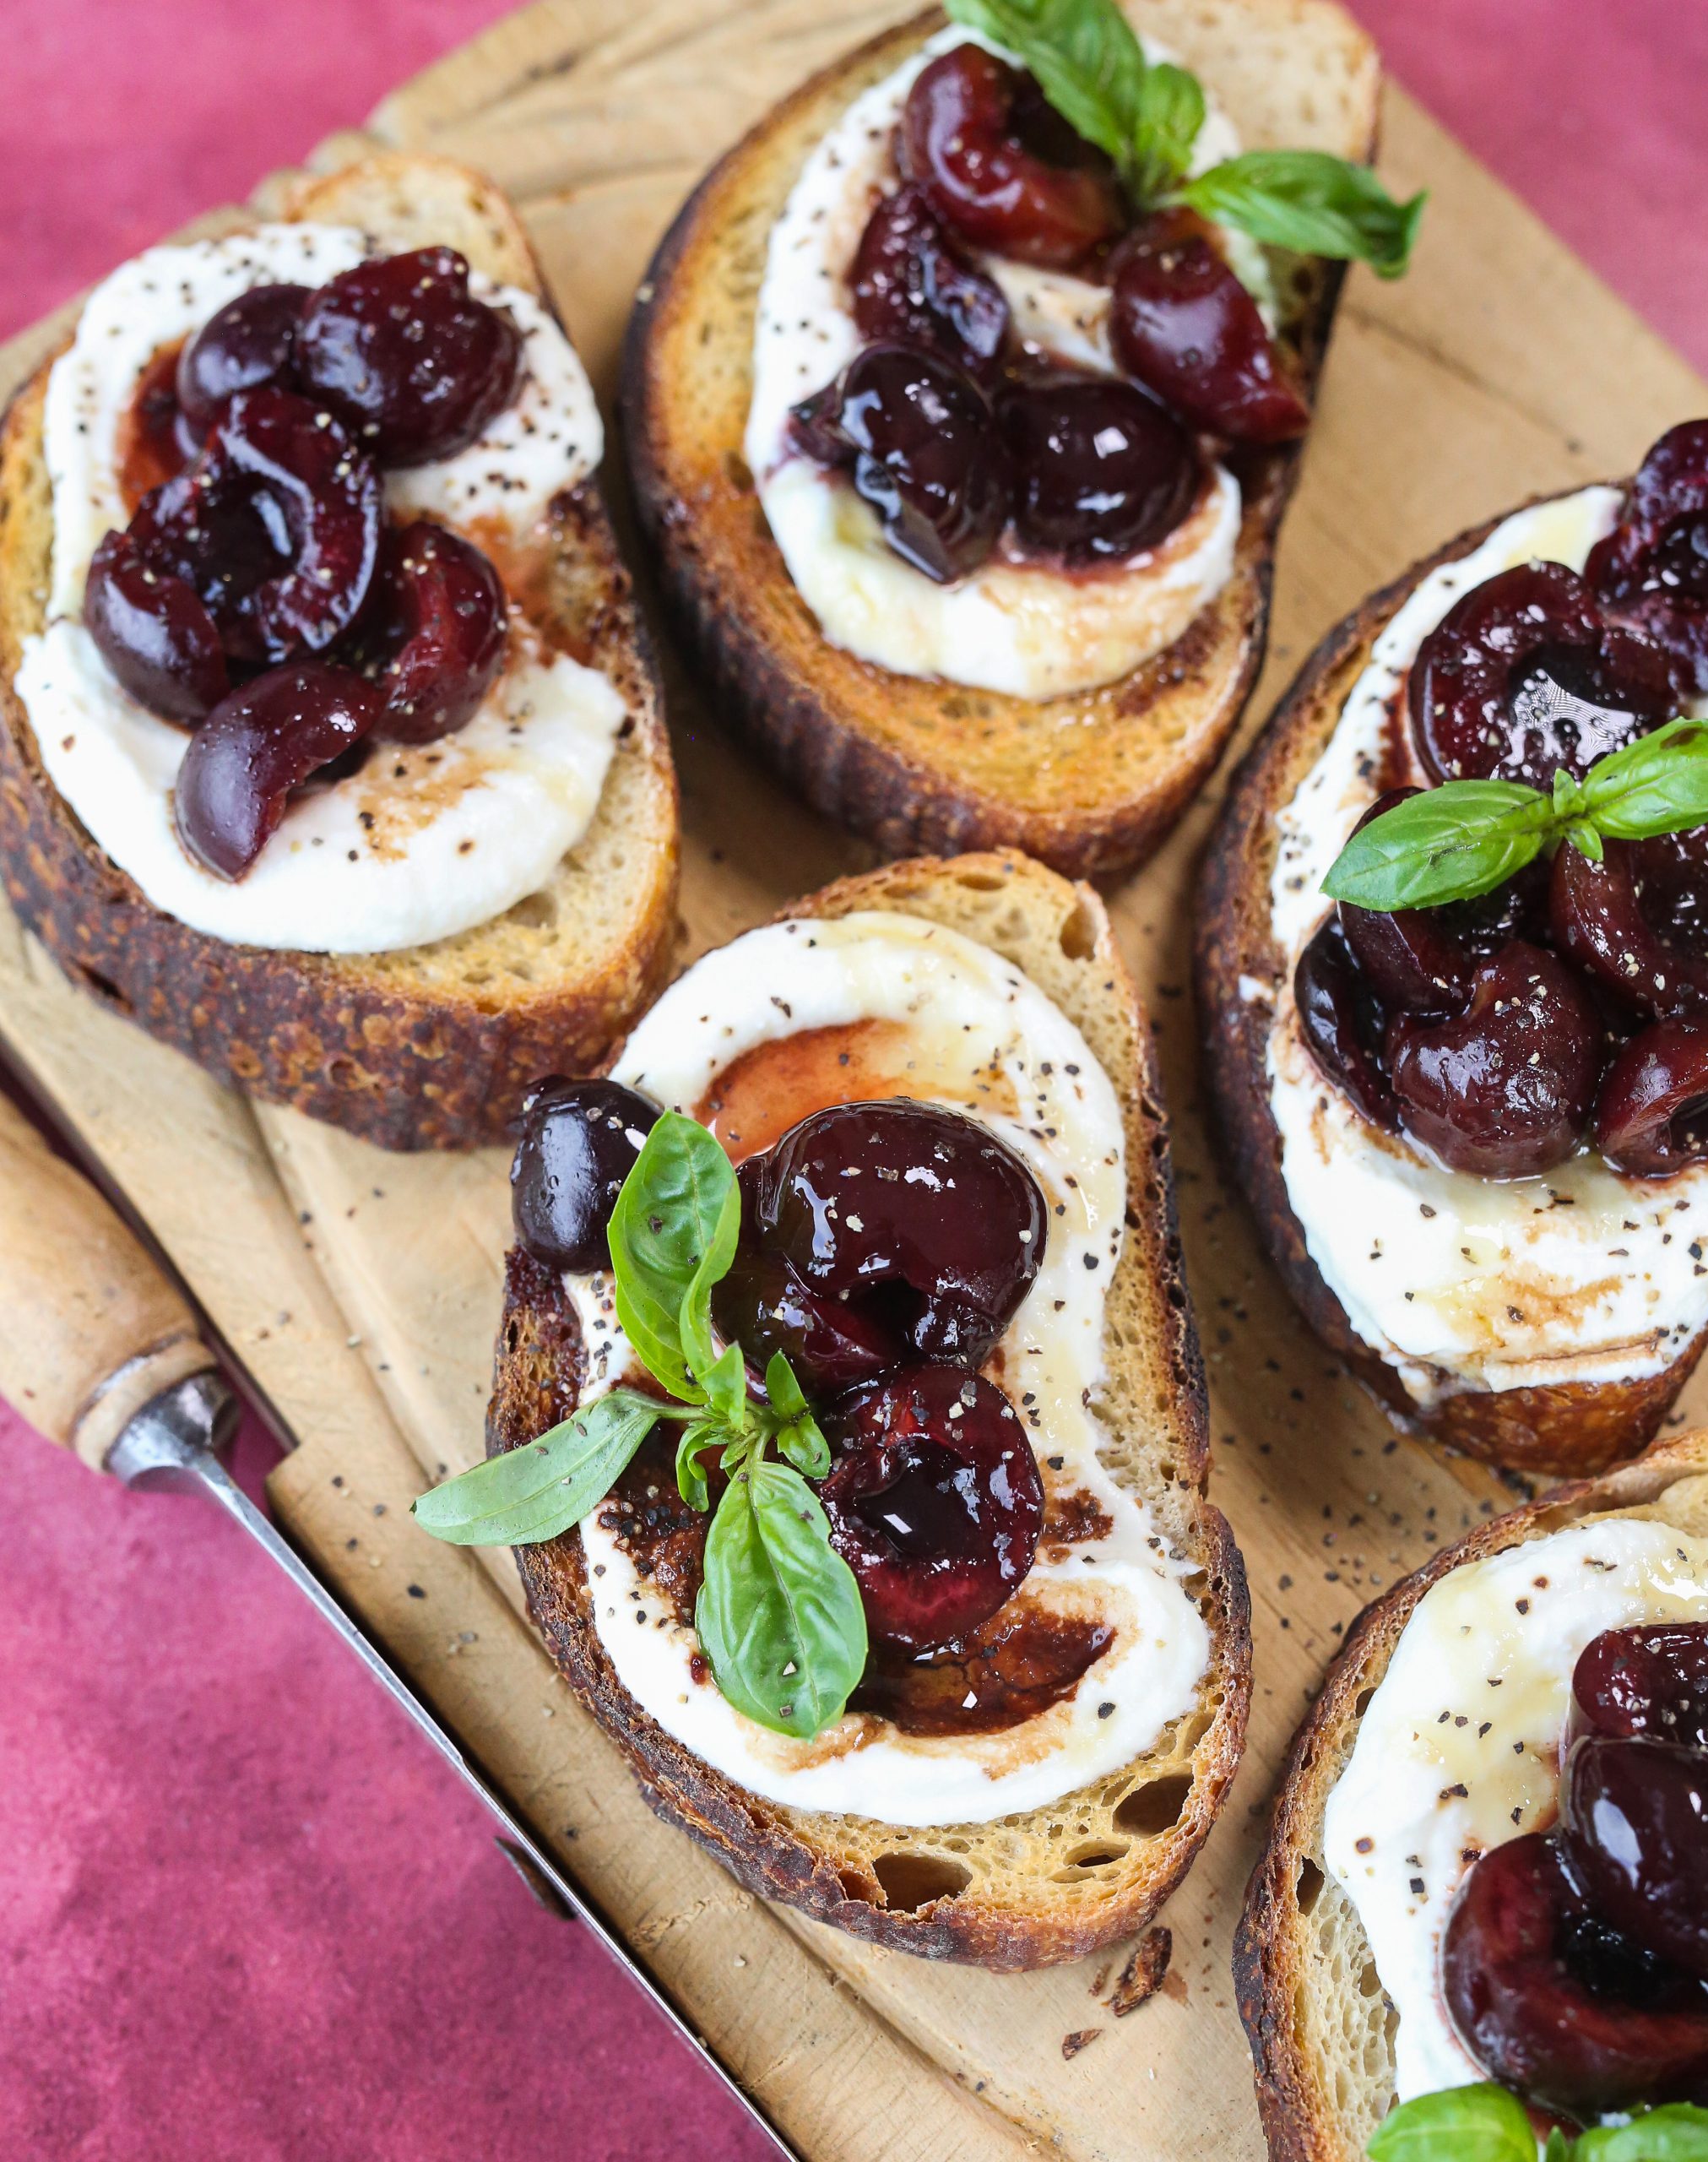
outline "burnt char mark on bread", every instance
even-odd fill
[[[1227,1523],[1202,1497],[1208,1459],[1207,1408],[1196,1335],[1181,1273],[1164,1116],[1142,1016],[1097,897],[1015,856],[909,863],[838,883],[789,913],[830,916],[869,907],[900,909],[960,929],[1016,961],[1077,1023],[1114,1079],[1124,1106],[1130,1165],[1127,1246],[1110,1291],[1108,1392],[1117,1475],[1147,1494],[1163,1531],[1198,1567],[1191,1586],[1212,1632],[1212,1665],[1199,1703],[1137,1764],[1035,1812],[995,1824],[902,1829],[858,1817],[801,1812],[751,1795],[705,1765],[643,1712],[614,1673],[592,1620],[579,1533],[516,1551],[529,1605],[561,1668],[630,1760],[653,1808],[709,1849],[744,1885],[875,1942],[930,1957],[1017,1970],[1077,1958],[1140,1930],[1185,1872],[1216,1816],[1242,1748],[1250,1685],[1249,1604],[1243,1567]],[[575,1320],[557,1279],[523,1255],[511,1256],[486,1442],[491,1453],[530,1441],[567,1408],[581,1370]]]
[[[670,970],[677,867],[675,789],[648,647],[596,482],[586,481],[553,506],[554,559],[540,598],[554,628],[576,654],[611,675],[632,714],[592,827],[546,888],[492,921],[428,947],[368,957],[263,950],[208,937],[158,910],[95,844],[49,780],[14,682],[24,638],[43,627],[52,540],[51,495],[42,454],[42,407],[50,361],[11,402],[0,437],[0,865],[9,903],[78,986],[225,1081],[393,1149],[462,1148],[503,1139],[525,1087],[544,1070],[589,1067],[662,985]],[[480,269],[540,288],[519,225],[491,186],[447,160],[388,155],[305,184],[294,214],[363,224],[413,246],[410,217],[458,243]]]
[[[1387,2006],[1369,1966],[1369,1948],[1354,1909],[1323,1869],[1322,1824],[1327,1799],[1350,1755],[1367,1696],[1382,1680],[1406,1622],[1425,1592],[1453,1569],[1601,1513],[1640,1509],[1669,1520],[1669,1491],[1708,1475],[1708,1433],[1694,1432],[1656,1446],[1640,1460],[1592,1480],[1557,1488],[1535,1502],[1481,1524],[1363,1610],[1328,1670],[1320,1694],[1293,1738],[1282,1770],[1269,1838],[1249,1885],[1234,1953],[1238,2003],[1251,2049],[1259,2109],[1272,2162],[1363,2162],[1369,2137],[1393,2100],[1393,2062]],[[1685,1503],[1699,1531],[1708,1498],[1697,1490]]]
[[[1440,564],[1472,552],[1501,521],[1494,519],[1452,540],[1371,597],[1328,633],[1308,660],[1237,769],[1205,853],[1198,886],[1195,946],[1196,989],[1205,1033],[1205,1063],[1221,1149],[1251,1209],[1263,1246],[1310,1326],[1403,1424],[1483,1460],[1521,1471],[1583,1476],[1639,1451],[1652,1438],[1702,1352],[1700,1334],[1662,1372],[1643,1380],[1452,1393],[1425,1413],[1409,1398],[1394,1370],[1354,1333],[1342,1306],[1311,1260],[1286,1190],[1266,1067],[1272,1005],[1242,994],[1242,981],[1279,987],[1285,962],[1271,934],[1270,891],[1277,847],[1276,818],[1326,748],[1344,703],[1382,628],[1423,579]]]
[[[1239,463],[1245,501],[1233,579],[1178,641],[1127,676],[1099,690],[1041,703],[892,674],[829,644],[787,574],[743,458],[755,310],[767,236],[806,154],[855,95],[888,73],[942,21],[935,13],[881,35],[805,85],[771,113],[702,181],[666,235],[643,281],[627,337],[623,375],[625,435],[637,502],[680,633],[707,671],[733,725],[818,810],[876,841],[888,855],[1016,845],[1072,876],[1131,866],[1152,852],[1217,762],[1261,666],[1266,633],[1273,540],[1297,475],[1300,445],[1245,454]],[[1371,49],[1345,19],[1319,10],[1343,42],[1344,97],[1321,96],[1314,124],[1333,106],[1336,147],[1357,158],[1374,150],[1377,82]],[[1314,391],[1342,278],[1341,265],[1314,265],[1288,325],[1303,381]],[[1263,0],[1246,0],[1209,19],[1230,48],[1272,13]],[[1174,38],[1174,17],[1197,11],[1149,8],[1141,19]]]

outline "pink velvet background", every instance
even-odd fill
[[[95,2162],[328,2162],[575,2157],[575,2162],[757,2162],[767,2147],[577,1931],[540,1913],[491,1843],[486,1819],[236,1532],[187,1500],[127,1496],[46,1448],[0,1406],[0,2154]],[[0,336],[19,327],[209,203],[233,198],[503,10],[494,0],[281,0],[265,8],[239,0],[9,0],[0,160]],[[1708,368],[1708,13],[1649,0],[1353,0],[1402,79],[1673,343]],[[244,1470],[258,1473],[263,1444],[248,1437]]]

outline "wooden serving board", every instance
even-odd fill
[[[271,1480],[279,1515],[440,1713],[536,1822],[788,2135],[812,2158],[984,2158],[1053,2149],[1077,2161],[1205,2154],[1250,2162],[1262,2151],[1228,1975],[1231,1931],[1284,1741],[1358,1605],[1509,1495],[1494,1477],[1402,1440],[1304,1332],[1217,1172],[1203,1128],[1187,959],[1190,885],[1219,780],[1152,865],[1109,897],[1156,1023],[1174,1125],[1185,1247],[1213,1391],[1216,1497],[1233,1522],[1250,1573],[1257,1647],[1250,1746],[1229,1810],[1167,1915],[1174,1953],[1165,1992],[1124,2019],[1109,2005],[1121,1958],[1015,1978],[937,1967],[876,1951],[751,1899],[686,1840],[653,1820],[617,1757],[561,1685],[520,1614],[511,1562],[437,1545],[414,1529],[406,1505],[425,1481],[477,1457],[507,1212],[503,1160],[388,1157],[285,1112],[252,1107],[73,993],[11,918],[0,914],[0,1025],[8,1046],[136,1207],[301,1444]],[[1705,386],[1401,93],[1389,93],[1384,168],[1395,191],[1432,190],[1414,272],[1391,287],[1358,270],[1349,280],[1301,486],[1281,546],[1271,659],[1246,726],[1255,725],[1317,637],[1367,592],[1452,533],[1529,493],[1628,470],[1662,426],[1708,408]],[[908,8],[847,0],[540,0],[417,79],[312,161],[332,166],[377,143],[446,151],[483,167],[518,198],[567,322],[608,403],[626,312],[651,247],[699,171],[781,92]],[[785,797],[722,737],[679,667],[669,684],[686,831],[684,959],[869,857]],[[1,392],[48,349],[47,324],[0,354]]]

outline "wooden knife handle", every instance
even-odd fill
[[[0,1094],[0,1393],[34,1426],[98,1470],[133,1415],[173,1382],[215,1365],[187,1301],[88,1180],[53,1153],[10,1100]]]

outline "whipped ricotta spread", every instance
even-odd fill
[[[874,202],[897,184],[891,140],[914,79],[936,55],[968,42],[990,42],[952,26],[855,100],[808,156],[771,236],[757,307],[746,458],[789,575],[831,642],[892,671],[1043,701],[1116,681],[1173,642],[1230,579],[1240,520],[1240,489],[1232,474],[1216,463],[1187,519],[1155,548],[1110,567],[1067,573],[995,553],[972,575],[943,586],[904,562],[884,541],[880,522],[844,475],[824,470],[791,445],[789,410],[830,382],[860,349],[849,274]],[[1039,351],[1072,366],[1111,374],[1108,289],[1067,274],[986,258],[984,264],[1009,298],[1017,336]],[[1227,115],[1212,106],[1194,151],[1194,171],[1235,153],[1239,142]],[[1229,253],[1240,274],[1262,280],[1262,252],[1250,246]]]
[[[1371,1126],[1315,1063],[1302,1035],[1291,986],[1298,956],[1333,905],[1320,891],[1323,877],[1379,790],[1391,716],[1419,645],[1460,596],[1503,570],[1538,558],[1581,570],[1591,548],[1617,521],[1621,492],[1592,486],[1505,518],[1476,550],[1428,575],[1383,628],[1322,754],[1280,814],[1270,921],[1286,970],[1276,991],[1266,1064],[1288,1197],[1313,1261],[1358,1336],[1396,1372],[1412,1400],[1426,1408],[1451,1392],[1640,1378],[1662,1371],[1708,1322],[1708,1164],[1659,1182],[1622,1176],[1588,1149],[1541,1176],[1504,1181],[1445,1169],[1404,1139]]]
[[[805,1030],[870,1021],[900,1025],[907,1050],[896,1089],[970,1114],[1022,1155],[1038,1181],[1051,1214],[1040,1273],[984,1370],[1027,1406],[1046,1497],[1089,1497],[1109,1529],[1056,1543],[1047,1532],[1016,1600],[1050,1613],[1109,1626],[1113,1638],[1066,1698],[1003,1731],[943,1737],[913,1736],[871,1714],[853,1712],[809,1742],[776,1735],[748,1720],[692,1669],[697,1643],[597,1513],[582,1525],[598,1632],[625,1687],[659,1725],[739,1785],[780,1803],[914,1826],[983,1821],[1039,1806],[1125,1766],[1194,1706],[1209,1656],[1208,1630],[1185,1581],[1190,1567],[1158,1534],[1147,1507],[1105,1467],[1109,1436],[1101,1415],[1103,1299],[1121,1252],[1125,1200],[1125,1138],[1114,1088],[1076,1029],[1013,964],[953,931],[890,912],[860,912],[837,921],[792,921],[753,931],[701,959],[661,998],[632,1034],[612,1076],[665,1106],[692,1111],[731,1063],[757,1046]],[[565,1278],[589,1353],[583,1404],[621,1380],[630,1362],[604,1276]]]
[[[547,645],[512,600],[507,659],[474,718],[458,732],[426,747],[378,746],[359,773],[298,797],[246,877],[227,883],[192,861],[174,832],[171,793],[189,735],[140,707],[114,680],[81,621],[90,557],[105,534],[129,522],[120,481],[128,419],[139,384],[159,350],[189,336],[231,298],[263,282],[321,283],[384,249],[355,230],[289,223],[232,237],[155,248],[124,265],[93,292],[47,385],[43,442],[52,492],[52,562],[46,627],[25,642],[16,683],[50,778],[98,845],[157,908],[214,937],[263,948],[369,953],[429,943],[488,921],[545,884],[591,823],[626,709],[610,679]],[[474,444],[450,459],[385,475],[387,508],[399,518],[430,516],[510,562],[524,561],[555,499],[588,475],[603,454],[602,424],[580,360],[547,309],[532,295],[472,276],[473,291],[511,313],[523,340],[523,371],[516,396]]]
[[[1708,1621],[1708,1542],[1649,1518],[1608,1518],[1572,1526],[1452,1571],[1428,1591],[1406,1624],[1386,1671],[1364,1714],[1351,1757],[1327,1799],[1324,1830],[1324,1861],[1359,1915],[1382,1986],[1399,2016],[1394,2045],[1398,2100],[1487,2078],[1462,2045],[1448,2014],[1439,1978],[1442,1929],[1475,1855],[1553,1822],[1573,1669],[1581,1650],[1602,1631],[1645,1622]]]

